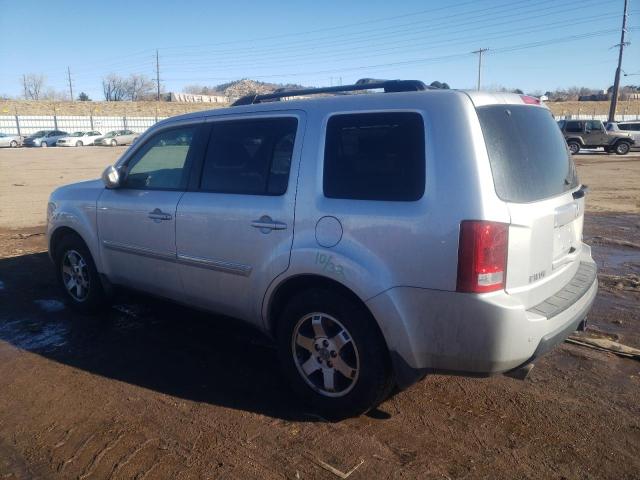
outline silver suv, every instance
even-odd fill
[[[285,374],[296,391],[327,416],[358,415],[381,402],[394,386],[406,387],[430,372],[452,372],[477,375],[514,371],[527,365],[581,326],[597,292],[596,267],[582,236],[585,188],[580,183],[562,135],[548,110],[528,96],[428,89],[419,81],[389,81],[312,90],[289,91],[243,98],[232,107],[174,117],[156,124],[99,179],[63,187],[52,193],[48,207],[48,249],[69,303],[88,312],[103,304],[113,284],[130,287],[249,322],[275,339]],[[279,101],[280,97],[381,88],[384,93]]]

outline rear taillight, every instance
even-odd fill
[[[538,98],[526,95],[520,95],[521,98],[524,104],[531,104],[540,105],[541,103],[540,99]]]
[[[508,224],[485,221],[462,221],[460,227],[458,262],[457,292],[481,293],[499,290],[505,288],[508,240]]]

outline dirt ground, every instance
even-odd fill
[[[275,351],[267,339],[230,319],[205,314],[131,293],[119,293],[112,308],[93,318],[72,313],[62,302],[45,249],[42,222],[48,192],[58,184],[96,176],[123,151],[88,147],[76,151],[0,150],[0,479],[125,478],[268,478],[340,478],[331,468],[347,472],[356,467],[349,479],[394,478],[448,479],[455,478],[537,479],[542,478],[639,479],[640,472],[640,362],[565,343],[539,361],[526,382],[500,376],[482,379],[432,375],[407,390],[394,395],[370,415],[331,424],[314,415],[296,401],[278,370]],[[584,235],[599,265],[600,291],[590,317],[590,336],[603,336],[640,349],[640,158],[590,154],[576,157],[581,179],[590,186]]]

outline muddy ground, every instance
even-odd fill
[[[42,226],[15,228],[0,227],[0,478],[239,478],[340,478],[330,468],[346,472],[358,466],[349,478],[505,478],[640,478],[640,362],[566,343],[539,361],[526,382],[501,376],[479,379],[433,375],[389,399],[370,415],[335,423],[325,422],[296,401],[278,370],[275,351],[266,338],[226,318],[208,315],[136,294],[120,292],[113,307],[96,317],[82,316],[64,308],[46,252]],[[590,318],[590,335],[608,337],[640,349],[640,215],[634,210],[640,187],[640,175],[626,171],[629,187],[619,192],[627,211],[599,212],[590,207],[585,220],[585,240],[593,245],[594,255],[600,266],[600,291]],[[613,205],[615,179],[621,164],[619,157],[593,158],[578,159],[580,174],[589,179],[594,195]]]

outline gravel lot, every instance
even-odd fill
[[[640,478],[640,362],[565,343],[540,361],[525,382],[499,376],[481,379],[433,375],[391,398],[370,415],[333,424],[311,414],[293,398],[277,367],[275,351],[265,338],[226,318],[204,314],[132,293],[120,293],[113,308],[96,317],[83,317],[64,308],[46,252],[42,226],[48,193],[58,185],[97,176],[125,150],[89,147],[74,149],[0,149],[0,478],[270,478],[340,478],[330,468],[346,472],[358,466],[349,479],[392,478],[444,479],[449,478]],[[576,157],[581,180],[590,186],[584,236],[600,266],[600,291],[592,314],[589,335],[609,338],[640,349],[640,157],[587,154]]]

